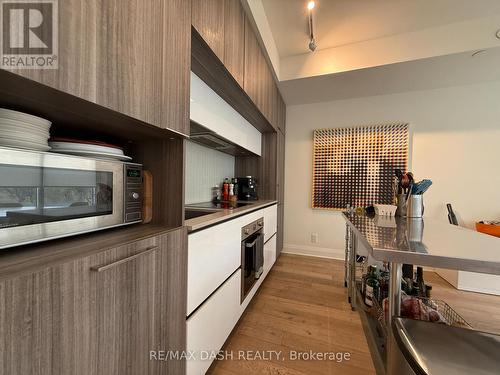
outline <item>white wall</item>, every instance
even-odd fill
[[[235,159],[233,156],[199,145],[187,140],[186,145],[185,202],[187,204],[206,202],[211,201],[211,188],[216,184],[220,184],[226,176],[230,178],[234,177]]]
[[[343,257],[345,225],[339,213],[311,209],[312,151],[312,133],[314,129],[342,127],[400,121],[410,122],[411,132],[411,169],[417,179],[430,178],[435,183],[425,195],[425,216],[436,218],[447,222],[446,203],[452,203],[461,224],[472,228],[475,221],[483,219],[500,219],[500,82],[490,83],[352,99],[287,107],[285,210],[285,251],[296,251],[301,248],[312,254]],[[311,244],[311,232],[319,233],[318,244]]]

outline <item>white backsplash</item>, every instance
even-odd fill
[[[216,184],[220,184],[225,177],[233,178],[235,167],[235,159],[233,156],[217,151],[208,148],[189,141],[186,141],[186,148],[185,203],[190,204],[211,201],[211,188]]]

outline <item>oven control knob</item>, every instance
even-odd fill
[[[263,221],[259,221],[258,224],[259,227],[262,227],[263,225]]]
[[[244,228],[244,234],[247,235],[251,232],[250,231],[247,227],[245,230]]]
[[[139,199],[140,195],[138,194],[140,193],[135,192],[131,193],[131,198],[135,200]]]

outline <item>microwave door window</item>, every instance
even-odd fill
[[[48,222],[113,214],[113,172],[90,171],[50,168],[0,165],[0,198],[0,227],[20,226]]]

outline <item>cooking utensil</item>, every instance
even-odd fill
[[[413,184],[412,189],[412,194],[415,195],[421,195],[426,192],[431,185],[432,185],[432,181],[427,179],[425,179],[423,180]]]
[[[447,203],[448,217],[450,224],[457,225],[458,225],[458,221],[450,203]]]

